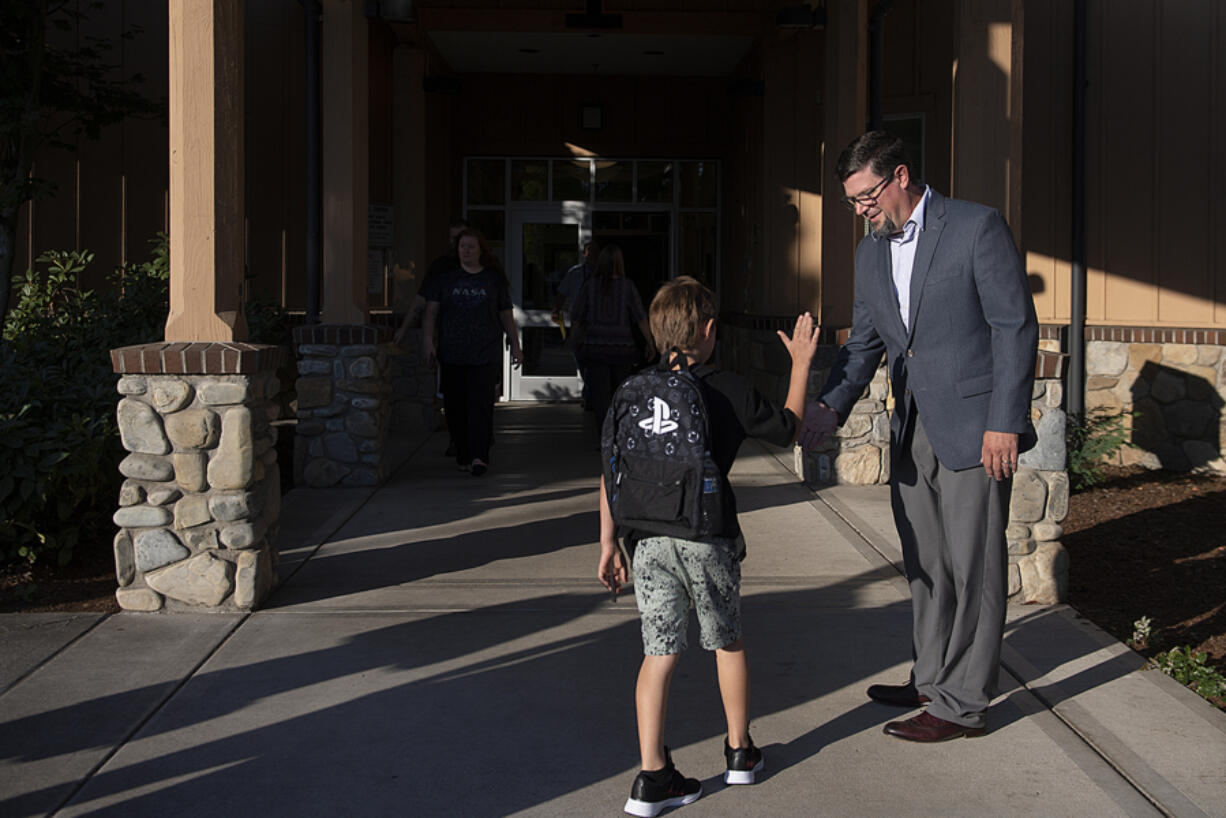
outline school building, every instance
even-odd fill
[[[300,476],[314,486],[381,480],[376,442],[390,426],[432,422],[433,380],[386,342],[431,259],[445,250],[448,220],[461,215],[483,231],[505,264],[528,357],[522,371],[506,366],[504,400],[568,399],[579,392],[573,361],[550,317],[552,288],[589,239],[620,245],[645,300],[668,278],[689,273],[713,285],[721,299],[721,359],[775,390],[787,366],[773,333],[806,309],[819,316],[832,349],[851,322],[853,252],[864,225],[844,209],[833,163],[841,149],[873,122],[908,139],[924,180],[943,193],[992,205],[1004,212],[1026,264],[1043,333],[1034,417],[1061,440],[1032,465],[1040,473],[1062,472],[1064,408],[1132,412],[1132,443],[1123,460],[1173,468],[1226,468],[1226,256],[1216,235],[1225,215],[1215,191],[1226,186],[1226,7],[1216,0],[823,0],[806,3],[754,0],[175,0],[164,4],[114,0],[88,18],[92,32],[117,38],[123,70],[145,73],[150,93],[168,100],[168,121],[128,120],[71,153],[47,151],[36,168],[59,192],[26,207],[19,232],[20,266],[48,248],[88,247],[98,252],[99,270],[139,257],[156,230],[172,236],[172,306],[164,343],[113,356],[130,390],[145,376],[265,378],[277,356],[246,341],[241,299],[270,298],[307,316],[297,332]],[[816,479],[871,483],[888,480],[885,384],[872,387],[855,430],[797,467]],[[273,382],[258,381],[240,401],[267,401]],[[358,413],[340,424],[339,400]],[[135,39],[118,39],[134,23],[144,30]],[[225,427],[201,440],[226,444]],[[1050,507],[1033,522],[1063,517]]]

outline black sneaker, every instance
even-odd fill
[[[731,748],[725,738],[724,750],[726,761],[726,771],[724,775],[724,783],[730,785],[738,785],[755,784],[756,774],[764,768],[763,754],[760,749],[755,746],[750,737],[748,748]]]
[[[687,779],[675,769],[667,746],[665,752],[666,765],[663,769],[656,771],[640,771],[633,782],[631,794],[624,807],[626,813],[644,818],[654,818],[667,808],[689,804],[697,800],[702,794],[702,784],[696,779]]]

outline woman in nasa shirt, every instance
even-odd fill
[[[510,341],[512,366],[519,367],[522,360],[520,341],[514,321],[507,280],[479,232],[470,228],[462,231],[457,238],[458,267],[446,275],[437,277],[426,294],[427,305],[423,329],[423,356],[428,366],[439,362],[446,418],[460,468],[480,477],[488,470],[493,421],[494,389],[501,365],[503,333]],[[438,329],[437,349],[434,338],[436,325]]]

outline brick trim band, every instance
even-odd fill
[[[355,325],[315,324],[297,326],[293,331],[293,340],[296,345],[302,344],[335,345],[344,346],[364,344],[375,344],[390,341],[393,333],[389,326],[377,326],[368,324]]]
[[[1085,331],[1085,341],[1113,341],[1131,343],[1157,343],[1211,345],[1226,345],[1226,330],[1221,329],[1111,326],[1086,326]],[[1063,342],[1067,339],[1068,325],[1045,324],[1040,326],[1040,338],[1046,340],[1057,340]]]
[[[120,374],[247,375],[276,369],[282,361],[285,351],[281,346],[252,344],[243,342],[160,342],[118,348],[110,351],[113,372]]]

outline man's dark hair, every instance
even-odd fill
[[[909,156],[903,139],[882,130],[876,130],[865,133],[852,142],[839,156],[836,163],[836,174],[840,182],[867,167],[876,175],[884,178],[889,175],[900,165],[906,165],[910,179],[918,181],[919,177]]]

